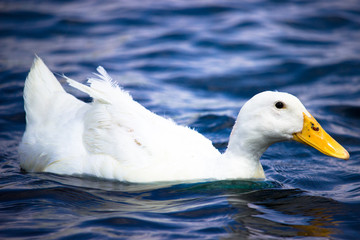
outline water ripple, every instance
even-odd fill
[[[17,1],[3,0],[0,7],[0,80],[0,238],[32,239],[36,238],[57,239],[80,238],[93,239],[184,239],[254,238],[260,239],[299,238],[352,239],[358,236],[360,192],[359,184],[360,128],[359,124],[360,96],[360,31],[360,14],[358,1],[278,1],[272,0],[238,1],[116,1]],[[238,111],[247,99],[260,91],[269,90],[285,91],[297,95],[328,132],[349,150],[351,157],[348,162],[332,159],[298,143],[279,143],[269,148],[264,155],[262,161],[267,177],[266,181],[226,181],[199,183],[170,183],[134,184],[109,181],[83,176],[62,176],[51,174],[28,174],[21,172],[17,155],[17,147],[25,127],[25,114],[23,109],[22,88],[35,53],[42,57],[53,71],[84,81],[98,65],[103,65],[115,79],[141,103],[154,112],[196,129],[209,138],[220,151],[224,151]],[[85,100],[89,98],[74,91],[61,80],[66,90]]]

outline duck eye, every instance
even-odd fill
[[[285,104],[283,102],[279,101],[275,103],[275,107],[279,109],[280,109],[284,108]]]

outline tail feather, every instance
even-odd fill
[[[54,75],[48,68],[40,58],[36,56],[30,71],[27,77],[25,82],[24,93],[24,106],[26,113],[26,118],[27,122],[38,121],[38,112],[45,112],[51,105],[51,100],[55,93],[65,92],[63,88]]]
[[[24,94],[24,106],[26,113],[26,119],[27,123],[38,123],[42,124],[49,114],[56,104],[57,107],[67,105],[74,105],[75,101],[80,102],[75,98],[67,93],[65,91],[57,79],[40,58],[36,56],[30,71],[25,81]],[[65,76],[64,77],[71,86],[91,96],[95,102],[106,104],[113,104],[117,106],[128,106],[133,104],[134,102],[129,94],[118,86],[107,73],[104,68],[100,66],[97,69],[98,73],[95,73],[95,77],[88,79],[90,86],[85,85]]]
[[[103,103],[109,104],[111,101],[107,96],[107,95],[100,91],[93,88],[91,87],[93,86],[88,86],[78,82],[68,77],[64,76],[70,86],[79,90],[87,94],[94,99],[95,99]]]
[[[116,102],[120,102],[124,103],[132,100],[131,96],[126,92],[121,89],[111,78],[103,67],[99,66],[97,69],[98,73],[93,73],[99,78],[88,78],[88,82],[90,86],[85,85],[65,76],[64,76],[69,84],[71,86],[85,93],[86,93],[96,101],[102,103],[109,104],[113,104]]]
[[[102,66],[98,66],[97,69],[98,73],[94,73],[94,75],[95,75],[104,81],[110,84],[115,87],[116,87],[116,85],[113,81],[111,77]],[[98,79],[94,78],[90,78],[89,80],[90,84],[92,82],[98,81]]]

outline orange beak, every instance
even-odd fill
[[[303,128],[301,132],[295,133],[293,135],[294,140],[308,145],[329,156],[333,157],[347,160],[350,156],[346,149],[344,148],[329,135],[325,131],[313,116],[308,117],[305,113],[303,113],[304,119]]]

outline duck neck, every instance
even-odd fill
[[[249,178],[265,178],[264,172],[262,166],[260,162],[260,158],[269,146],[270,145],[266,140],[262,138],[253,130],[240,125],[241,124],[236,123],[230,136],[229,143],[227,149],[223,155],[223,158],[230,163],[231,162],[239,162],[245,168],[249,169]]]

